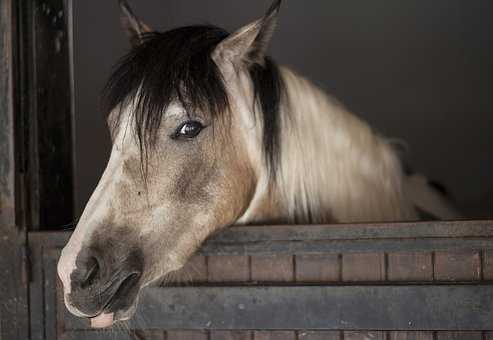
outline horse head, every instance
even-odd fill
[[[258,192],[264,191],[269,176],[268,163],[274,158],[282,84],[277,67],[264,53],[274,30],[281,1],[275,1],[265,16],[231,34],[219,28],[210,26],[189,26],[161,33],[153,31],[136,17],[124,1],[120,1],[123,25],[134,47],[117,66],[106,87],[108,123],[112,138],[112,151],[106,168],[59,260],[58,273],[63,285],[66,306],[74,315],[91,318],[94,327],[107,327],[115,321],[128,319],[134,312],[141,289],[169,273],[180,269],[209,235],[240,220],[247,221],[258,200]]]

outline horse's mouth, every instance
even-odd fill
[[[110,297],[100,313],[94,316],[89,318],[91,323],[91,328],[104,328],[111,327],[115,322],[127,320],[134,314],[136,308],[138,292],[140,291],[138,283],[140,278],[140,274],[134,273],[125,278],[119,285],[114,294]]]
[[[91,327],[94,328],[107,328],[112,326],[115,321],[114,317],[114,313],[107,313],[103,312],[97,316],[90,318]]]
[[[90,322],[91,328],[98,329],[107,328],[112,327],[114,323],[121,321],[125,321],[131,318],[134,313],[136,308],[135,309],[136,303],[128,309],[124,311],[122,310],[114,312],[104,312],[94,317],[89,318]]]

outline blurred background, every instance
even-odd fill
[[[353,112],[371,124],[381,134],[404,141],[408,146],[408,159],[414,169],[445,185],[455,199],[460,209],[469,216],[480,217],[493,214],[493,98],[490,92],[493,87],[493,2],[489,0],[374,0],[370,1],[342,0],[284,0],[279,26],[269,52],[278,62],[289,66],[305,75],[341,101]],[[76,107],[76,216],[80,215],[103,171],[110,152],[110,140],[100,103],[100,94],[113,65],[130,47],[120,27],[117,1],[85,0],[74,2],[74,18]],[[232,31],[262,15],[271,3],[267,0],[234,1],[220,0],[128,0],[136,14],[154,29],[163,30],[190,24],[211,23]]]

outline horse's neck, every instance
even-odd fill
[[[301,223],[317,223],[399,220],[411,218],[411,212],[401,193],[401,168],[399,162],[392,149],[385,140],[376,135],[366,123],[353,115],[311,83],[288,69],[281,68],[287,91],[287,101],[282,110],[281,154],[277,178],[271,185],[270,194],[264,198],[264,209],[272,211],[272,219]],[[269,216],[266,212],[259,212],[259,216]]]

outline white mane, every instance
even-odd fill
[[[267,200],[275,200],[281,218],[287,218],[287,223],[369,222],[374,221],[398,221],[416,219],[416,214],[411,203],[406,200],[403,190],[403,175],[400,163],[391,145],[383,138],[374,132],[367,123],[350,113],[338,102],[330,98],[312,83],[283,66],[281,70],[286,89],[288,101],[283,101],[281,111],[281,153],[277,177],[274,183],[270,183],[270,191],[266,190],[266,185],[258,191],[251,207],[239,222],[262,221],[266,216],[261,206]]]
[[[415,217],[411,205],[406,200],[402,191],[403,176],[400,164],[393,149],[386,140],[379,136],[364,122],[346,110],[343,106],[332,99],[311,83],[288,69],[283,67],[282,71],[287,89],[289,104],[285,107],[292,112],[282,113],[283,129],[280,174],[277,186],[281,191],[282,202],[291,220],[311,221],[321,223],[330,219],[343,222],[386,221],[408,220]]]

